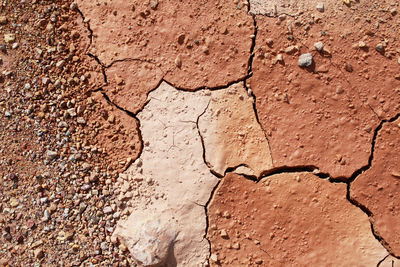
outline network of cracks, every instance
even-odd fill
[[[115,1],[108,3],[78,1],[75,7],[81,17],[88,36],[87,55],[103,69],[104,84],[97,89],[108,102],[130,116],[137,122],[142,144],[138,157],[121,175],[116,187],[132,187],[137,189],[137,196],[132,203],[133,212],[118,225],[113,238],[125,244],[134,258],[143,265],[199,266],[208,265],[240,266],[247,265],[328,264],[392,266],[400,254],[397,195],[400,173],[398,166],[400,131],[399,110],[400,86],[396,72],[398,39],[391,30],[397,25],[396,4],[328,1],[322,5],[309,1],[299,4],[288,1],[278,4],[273,1],[179,3],[172,1],[135,2]],[[312,63],[302,68],[298,56],[311,53]]]

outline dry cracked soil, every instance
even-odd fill
[[[328,0],[204,0],[198,1],[178,0],[92,0],[0,0],[0,266],[189,266],[400,266],[400,148],[400,7],[398,1]]]

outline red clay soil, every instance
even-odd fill
[[[335,184],[317,177],[309,173],[300,173],[282,174],[271,176],[259,183],[255,183],[239,175],[230,173],[223,179],[216,192],[209,207],[209,229],[207,235],[211,243],[211,255],[212,266],[328,266],[370,266],[375,265],[386,256],[387,252],[375,238],[371,232],[368,216],[346,200],[346,184]]]
[[[377,137],[373,159],[371,168],[362,174],[352,183],[350,193],[351,198],[365,207],[371,212],[374,220],[374,229],[388,244],[392,253],[399,257],[400,255],[400,199],[399,195],[400,185],[400,169],[399,165],[400,155],[400,120],[385,124],[379,132]]]
[[[177,87],[191,89],[205,86],[210,87],[223,86],[230,82],[244,78],[247,74],[250,51],[254,29],[252,17],[247,12],[249,8],[241,3],[235,4],[230,1],[180,1],[178,5],[176,1],[169,0],[165,1],[128,1],[120,0],[108,2],[85,1],[79,0],[77,5],[86,18],[90,22],[90,26],[93,31],[93,41],[90,53],[97,55],[103,64],[108,65],[117,60],[130,59],[139,59],[155,63],[165,74],[165,79]]]
[[[395,7],[385,3],[376,4],[370,1],[352,2],[351,6],[346,6],[341,0],[325,4],[325,13],[320,13],[315,9],[293,19],[289,17],[272,18],[256,16],[258,29],[253,68],[253,76],[248,82],[257,99],[257,110],[262,125],[269,135],[271,151],[275,166],[313,165],[335,177],[350,177],[355,171],[368,163],[374,129],[379,125],[379,118],[389,118],[400,112],[400,81],[396,80],[398,73],[398,34],[393,33],[399,15],[391,9]],[[298,66],[299,55],[305,53],[312,53],[314,64],[310,67],[304,70]],[[375,50],[377,43],[382,43],[387,38],[383,54]],[[324,50],[320,53],[314,48],[314,44],[319,41],[323,42]],[[277,62],[278,53],[282,55],[283,61]]]
[[[106,101],[102,94],[100,92],[96,92],[88,100],[88,106],[92,106],[90,109],[97,112],[91,112],[92,116],[88,120],[90,125],[95,129],[91,134],[93,137],[93,141],[99,145],[99,148],[103,149],[106,154],[109,161],[114,170],[121,172],[127,168],[139,155],[142,148],[142,144],[139,133],[139,124],[137,120]]]
[[[105,70],[107,75],[108,83],[103,89],[112,102],[116,104],[120,107],[136,114],[145,104],[147,100],[147,96],[149,92],[157,87],[161,81],[164,75],[160,69],[153,64],[136,60],[125,60],[127,61],[117,62]]]

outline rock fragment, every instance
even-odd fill
[[[313,61],[313,57],[311,53],[308,53],[304,54],[300,55],[300,56],[298,60],[298,66],[303,68],[308,67],[310,67],[312,65]]]
[[[166,266],[169,257],[173,257],[171,254],[175,239],[178,234],[174,228],[175,224],[173,218],[173,214],[166,215],[167,212],[151,214],[148,211],[144,212],[135,212],[127,219],[129,220],[120,223],[114,234],[129,250],[135,260],[145,266]]]
[[[314,45],[314,46],[318,52],[322,52],[324,48],[324,46],[322,42],[320,40],[318,43],[317,41]]]
[[[324,12],[325,11],[324,4],[324,3],[319,2],[318,4],[317,2],[316,9],[320,12]]]
[[[15,34],[9,33],[8,33],[4,35],[4,41],[7,43],[13,43],[15,40],[16,39]]]

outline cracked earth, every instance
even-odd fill
[[[2,232],[0,247],[0,266],[342,266],[400,266],[400,166],[400,77],[399,4],[395,1],[312,0],[188,1],[157,0],[141,1],[47,1],[23,0],[15,2],[1,1],[0,31],[5,36],[1,45],[1,158],[0,225]]]

